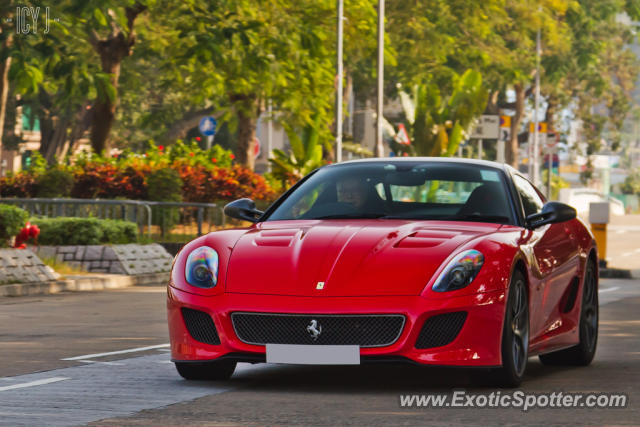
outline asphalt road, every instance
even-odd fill
[[[496,390],[478,384],[473,371],[388,365],[348,367],[314,367],[241,364],[231,380],[222,382],[186,382],[179,377],[168,358],[164,288],[143,287],[112,291],[0,299],[0,425],[79,425],[90,423],[101,426],[180,425],[224,426],[245,425],[397,425],[506,424],[565,425],[571,423],[599,425],[640,425],[640,339],[640,281],[622,280],[601,280],[601,304],[600,341],[596,361],[588,368],[560,368],[544,366],[531,357],[525,381],[520,389],[525,392],[616,392],[628,395],[628,407],[611,409],[565,409],[535,408],[525,412],[517,408],[407,408],[400,405],[400,394],[450,393],[453,389],[486,394]]]

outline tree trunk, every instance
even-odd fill
[[[547,109],[545,115],[545,121],[547,125],[549,131],[555,130],[555,116],[557,109],[557,104],[556,100],[552,97],[547,97]]]
[[[133,7],[126,7],[127,29],[118,28],[114,26],[113,30],[106,39],[99,39],[95,31],[89,35],[91,44],[100,57],[102,71],[110,75],[110,82],[117,94],[117,90],[122,60],[126,57],[131,55],[135,42],[134,23],[137,16],[147,8],[137,3]],[[115,117],[117,101],[117,95],[112,98],[108,96],[104,87],[101,95],[95,102],[93,107],[90,140],[94,152],[99,153],[109,150],[108,139]]]
[[[11,56],[8,56],[4,61],[0,62],[0,157],[1,159],[2,147],[2,142],[4,134],[4,130],[7,102],[9,91],[9,82],[8,75],[11,63]],[[13,34],[9,33],[2,45],[0,51],[7,51],[11,45]]]
[[[255,159],[254,154],[257,123],[257,119],[260,113],[260,104],[256,96],[252,95],[245,96],[241,95],[232,95],[230,100],[234,103],[238,122],[238,129],[237,133],[238,143],[238,154],[237,158],[238,162],[249,169],[254,170],[255,166]]]
[[[516,95],[515,110],[515,114],[512,118],[511,127],[511,135],[510,140],[505,148],[506,148],[506,160],[508,164],[517,169],[519,164],[518,151],[518,133],[522,123],[524,116],[526,93],[524,86],[520,83],[514,84],[514,88]]]
[[[492,92],[491,93],[487,104],[486,111],[487,114],[498,115],[500,114],[499,99],[500,92],[501,91],[497,90]]]

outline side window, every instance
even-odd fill
[[[543,200],[533,186],[527,180],[517,175],[513,176],[514,183],[523,205],[525,217],[539,212],[544,204]]]

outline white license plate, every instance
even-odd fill
[[[266,362],[271,363],[294,364],[333,365],[360,365],[360,350],[358,345],[299,345],[277,344],[266,344]]]

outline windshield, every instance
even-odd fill
[[[497,169],[472,164],[427,162],[390,162],[353,163],[323,168],[306,180],[271,212],[265,220],[330,219],[364,219],[368,218],[434,220],[459,220],[513,224],[513,217],[507,195],[503,172]]]

